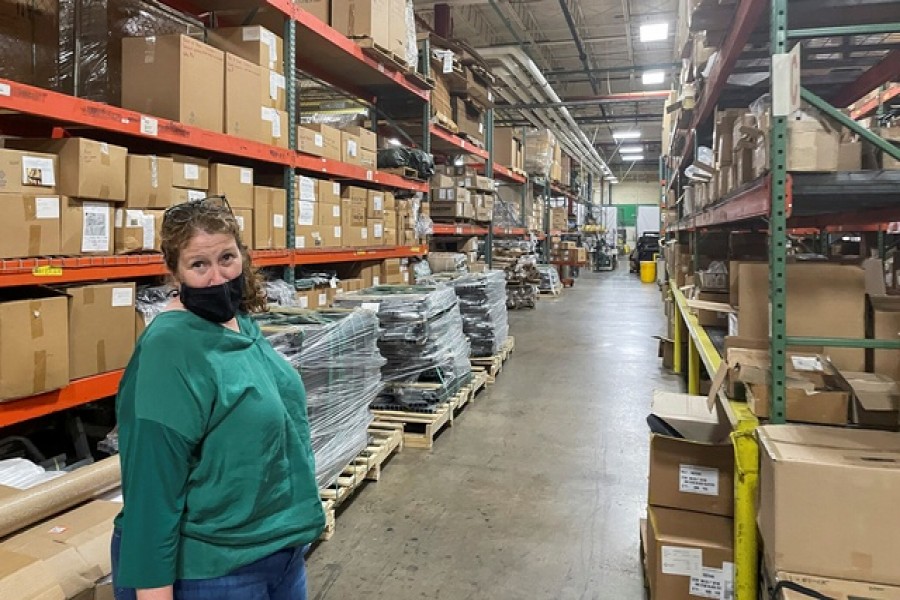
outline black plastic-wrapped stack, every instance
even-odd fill
[[[433,286],[380,286],[336,296],[334,303],[336,307],[347,308],[361,307],[377,313],[381,329],[378,346],[387,362],[381,371],[386,386],[371,407],[381,409],[431,411],[454,395],[471,378],[470,345],[463,331],[463,323],[456,294],[451,287],[437,285]]]
[[[378,343],[379,329],[377,316],[369,310],[346,311],[334,310],[310,311],[292,308],[277,308],[256,317],[262,330],[273,346],[301,375],[306,391],[312,445],[315,455],[317,484],[321,487],[332,485],[342,471],[368,444],[367,428],[372,419],[369,406],[382,388],[381,369],[386,362],[379,352]]]
[[[471,357],[485,357],[497,354],[508,337],[509,327],[508,323],[506,279],[504,271],[489,271],[484,273],[474,273],[446,279],[446,284],[454,288],[458,298],[463,322],[464,331],[471,345]]]

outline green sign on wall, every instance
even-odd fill
[[[637,216],[638,204],[624,204],[622,205],[617,205],[618,212],[617,221],[618,227],[635,227],[637,223]]]

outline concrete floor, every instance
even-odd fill
[[[655,336],[666,331],[658,287],[642,284],[623,267],[616,273],[586,273],[558,299],[542,299],[535,310],[510,311],[511,333],[516,339],[516,349],[494,386],[483,392],[437,440],[432,453],[408,448],[387,463],[381,482],[366,485],[338,516],[334,538],[318,546],[309,557],[309,591],[313,600],[384,599],[563,599],[637,600],[644,597],[639,562],[639,518],[645,513],[648,439],[645,421],[653,389],[678,389],[678,380],[660,369]]]

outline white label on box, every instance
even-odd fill
[[[246,27],[242,29],[242,40],[246,42],[249,41],[260,41],[260,28],[256,27]]]
[[[334,229],[334,237],[337,238],[341,238],[342,236],[342,230],[341,226],[335,226]]]
[[[30,156],[22,156],[22,184],[28,185],[43,186],[51,187],[56,185],[53,159]]]
[[[188,201],[197,201],[205,199],[207,197],[207,193],[201,190],[187,190]]]
[[[195,164],[184,164],[183,167],[184,175],[184,179],[191,181],[199,180],[200,174],[199,166]]]
[[[102,142],[99,145],[101,154],[108,155],[109,155],[109,148],[108,143]]]
[[[280,114],[276,110],[272,115],[272,138],[278,139],[281,138],[281,131],[282,127]]]
[[[36,219],[60,219],[60,201],[58,197],[38,197],[35,201],[35,215]]]
[[[298,225],[303,226],[314,226],[315,204],[311,202],[301,201],[298,204]]]
[[[703,567],[700,577],[692,576],[690,580],[689,595],[703,598],[711,598],[719,600],[723,597],[724,589],[723,570],[719,569],[707,567]]]
[[[315,185],[315,180],[310,178],[301,176],[299,179],[299,200],[303,201],[312,202],[316,202]]]
[[[791,359],[793,368],[798,371],[809,372],[823,372],[825,368],[820,359],[816,356],[792,356]]]
[[[490,91],[489,91],[487,96],[488,98],[488,102],[491,103],[493,102],[494,96],[493,98],[493,93]]]
[[[698,577],[702,576],[702,549],[662,545],[662,561],[661,570],[663,574],[693,577]]]
[[[154,249],[155,243],[155,216],[151,213],[143,213],[141,220],[141,224],[143,228],[143,250],[150,250]]]
[[[358,146],[356,140],[347,140],[347,147],[348,155],[354,158],[358,156]]]
[[[483,123],[479,123],[479,134],[483,134],[484,132],[484,127]]]
[[[113,288],[112,293],[112,307],[122,307],[133,306],[134,302],[133,294],[134,290],[130,287],[124,287],[120,288]]]
[[[295,248],[300,249],[306,248],[305,247],[305,237],[303,236],[295,236]]]
[[[273,224],[274,228],[279,229],[284,229],[284,214],[273,214]]]
[[[453,69],[453,55],[452,51],[441,51],[442,57],[442,73],[445,74],[452,73]]]
[[[383,211],[383,196],[379,195],[374,195],[373,198],[374,211]]]
[[[409,271],[401,273],[403,283],[408,284],[409,282]]]
[[[253,173],[252,169],[248,168],[240,168],[240,183],[246,185],[253,185]]]
[[[377,224],[374,224],[374,237],[377,238],[382,238],[383,236],[383,225],[379,223],[375,223]]]
[[[320,307],[328,305],[327,304],[327,293],[319,293],[318,298],[318,304]]]
[[[367,228],[361,228],[361,236],[360,234],[361,239],[366,240],[368,239],[368,232]]]
[[[308,308],[309,304],[309,300],[307,296],[301,296],[299,299],[299,303],[301,308]]]
[[[338,219],[341,215],[341,209],[340,205],[333,205],[332,208],[333,217]]]
[[[364,310],[368,310],[377,313],[380,309],[380,303],[376,302],[363,302],[360,307]]]
[[[271,32],[262,28],[260,31],[260,41],[268,47],[269,61],[269,69],[277,69],[277,57],[276,36]]]
[[[143,135],[154,136],[154,137],[158,135],[158,120],[154,118],[147,116],[142,115],[140,122],[140,131]]]
[[[279,95],[279,90],[283,90],[286,89],[286,81],[285,76],[274,71],[270,71],[270,98],[273,100],[277,100]]]
[[[440,189],[439,192],[439,200],[447,200],[447,196],[448,190],[446,189]]]
[[[735,567],[734,563],[725,561],[723,564],[723,587],[722,600],[734,600],[735,585],[734,581],[735,571]]]
[[[693,465],[681,464],[679,471],[679,491],[682,493],[688,493],[711,496],[718,496],[719,492],[719,473],[717,469],[702,467]]]
[[[334,182],[333,184],[332,182],[333,190],[333,195],[337,197],[341,197],[341,187],[340,183],[338,183]]]
[[[324,139],[322,134],[318,133],[314,134],[314,144],[316,147],[320,147],[320,148],[324,146]]]
[[[245,221],[244,217],[239,215],[235,215],[236,222],[237,222],[239,226],[239,230],[244,233],[245,227]]]
[[[375,178],[374,177],[373,171],[369,170],[367,170],[366,173],[366,177],[367,181],[371,181]]]
[[[94,202],[84,201],[82,209],[83,219],[81,252],[105,252],[109,250],[111,235],[110,211],[108,204],[101,202]]]
[[[9,97],[10,95],[11,97],[11,88],[10,84],[0,83],[0,95]]]
[[[338,280],[333,275],[329,280],[329,287],[333,289],[337,289],[338,287]]]
[[[159,176],[158,159],[155,155],[149,157],[150,161],[150,183],[152,188],[157,189],[159,188]]]

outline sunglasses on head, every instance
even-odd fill
[[[233,215],[233,211],[229,204],[225,195],[216,195],[207,197],[200,199],[196,199],[168,207],[164,212],[163,218],[164,222],[168,221],[178,223],[183,223],[188,221],[195,215],[198,210],[205,208],[223,208]]]

